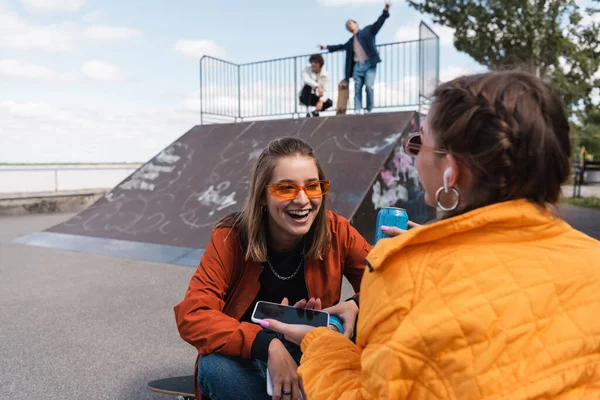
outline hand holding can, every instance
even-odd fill
[[[380,228],[384,227],[394,227],[403,230],[407,230],[409,225],[408,215],[404,209],[393,207],[385,207],[380,210],[377,217],[375,237],[375,245],[381,238],[388,238],[393,237]]]
[[[329,322],[329,328],[333,330],[342,334],[344,334],[344,331],[342,321],[337,317],[333,315],[330,315]]]
[[[406,230],[398,228],[398,227],[381,226],[380,229],[386,234],[390,237],[395,237],[400,235],[401,234],[406,232]],[[419,227],[422,225],[416,223],[409,220],[408,223],[408,229]]]

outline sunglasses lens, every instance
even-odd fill
[[[289,183],[283,183],[279,184],[275,184],[270,186],[270,190],[271,194],[279,198],[286,199],[294,199],[298,194],[301,188],[295,184]],[[303,189],[307,197],[312,198],[321,197],[329,191],[329,181],[315,181],[313,182],[309,182]]]
[[[329,182],[325,181],[317,181],[306,184],[305,191],[308,197],[312,198],[317,197],[321,197],[329,191]]]
[[[330,184],[329,181],[321,181],[321,190],[323,195],[329,192],[330,188]]]
[[[404,149],[407,155],[414,157],[418,155],[421,145],[421,139],[420,135],[416,135],[410,136],[407,140],[405,144]]]
[[[305,189],[305,193],[310,197],[318,196],[322,195],[321,183],[317,182],[311,182],[306,185]]]
[[[274,196],[285,199],[292,199],[296,197],[298,193],[298,186],[294,184],[276,184],[271,186],[271,191]]]

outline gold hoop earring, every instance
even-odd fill
[[[441,192],[446,190],[445,189],[442,185],[436,192],[435,199],[439,208],[443,211],[447,212],[456,210],[460,203],[461,197],[459,192],[456,188],[452,187],[450,188],[454,193],[456,196],[456,202],[450,207],[446,207],[441,204],[440,199]]]

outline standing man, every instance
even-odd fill
[[[309,106],[315,106],[316,110],[312,114],[313,117],[318,117],[320,112],[325,110],[333,105],[329,95],[329,73],[325,70],[323,57],[319,54],[314,54],[309,59],[310,66],[304,68],[302,75],[304,85],[300,95],[300,103]],[[312,117],[308,113],[306,117]]]
[[[355,20],[348,20],[345,27],[354,35],[345,44],[335,45],[320,45],[321,49],[333,52],[342,50],[346,50],[346,58],[345,79],[354,78],[355,88],[355,97],[354,104],[355,112],[359,112],[362,107],[362,86],[366,85],[367,105],[367,112],[371,112],[373,108],[373,88],[376,72],[377,63],[382,62],[376,47],[375,37],[388,17],[391,4],[387,2],[382,14],[376,22],[361,29],[360,30]]]

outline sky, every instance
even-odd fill
[[[317,50],[317,45],[343,43],[349,38],[343,26],[348,18],[355,19],[362,26],[374,22],[384,6],[383,0],[229,0],[0,0],[0,163],[125,162],[142,162],[148,160],[199,122],[199,58],[205,54],[240,63],[311,53]],[[376,38],[378,43],[418,39],[418,24],[422,20],[430,24],[440,37],[440,79],[444,81],[463,73],[480,72],[482,67],[465,54],[457,52],[452,45],[453,30],[432,24],[430,19],[408,7],[404,1],[394,0],[390,11],[391,15]]]

